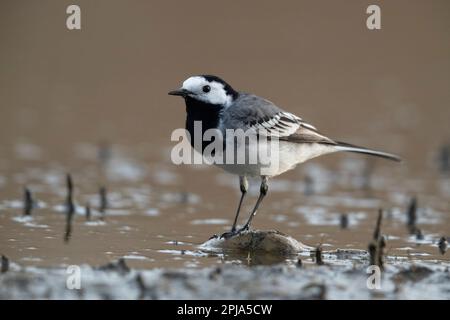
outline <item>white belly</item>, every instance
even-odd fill
[[[249,161],[255,159],[246,158],[244,163],[238,162],[236,158],[230,162],[224,161],[224,164],[215,164],[226,171],[238,175],[243,175],[251,177],[260,176],[264,175],[270,177],[276,176],[289,170],[295,168],[296,165],[318,156],[338,151],[331,146],[318,144],[299,144],[282,141],[278,144],[272,145],[268,142],[246,145],[246,152],[249,154],[256,152],[262,155],[261,157],[256,157],[256,161]]]

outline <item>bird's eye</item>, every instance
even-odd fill
[[[202,91],[206,93],[210,92],[211,88],[209,85],[205,85],[206,86],[203,86],[202,90],[204,90]]]

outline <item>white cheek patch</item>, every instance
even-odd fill
[[[209,84],[211,88],[210,92],[209,93],[205,93],[202,95],[206,102],[223,105],[226,107],[230,106],[233,98],[227,94],[222,83],[214,82],[213,82]]]
[[[223,84],[215,81],[209,82],[204,78],[199,76],[194,76],[196,77],[191,77],[184,81],[182,88],[191,91],[196,95],[193,98],[200,100],[207,103],[214,104],[223,105],[226,107],[230,106],[232,102],[232,97],[227,94],[224,88]],[[206,85],[210,86],[211,90],[207,93],[203,92],[203,87]]]

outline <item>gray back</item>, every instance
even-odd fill
[[[236,129],[240,128],[246,130],[253,124],[264,119],[269,119],[279,112],[283,111],[271,102],[270,101],[252,94],[240,93],[240,95],[232,105],[223,111],[222,115],[221,130],[224,127],[228,129]]]

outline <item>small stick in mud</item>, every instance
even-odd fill
[[[348,219],[348,215],[344,213],[340,215],[340,225],[341,229],[347,229],[348,227],[348,223],[349,223]]]
[[[86,202],[85,211],[85,216],[87,221],[90,221],[91,219],[91,210],[89,202],[87,204]]]
[[[99,191],[100,201],[100,206],[99,210],[101,214],[101,220],[105,220],[106,210],[108,206],[107,195],[107,191],[105,187],[101,187]]]
[[[125,259],[122,257],[115,262],[111,262],[105,265],[99,267],[98,269],[104,271],[115,271],[123,275],[129,273],[131,269],[130,269],[126,263]]]
[[[372,241],[371,241],[368,246],[368,250],[370,258],[370,265],[377,265],[377,246],[376,242]]]
[[[301,258],[298,258],[296,265],[298,268],[301,268],[303,265]]]
[[[368,250],[370,258],[370,265],[375,265],[379,267],[382,271],[384,268],[384,249],[386,246],[386,242],[384,237],[380,237],[379,242],[371,241],[368,246]]]
[[[438,160],[439,164],[439,168],[442,173],[449,173],[450,171],[450,144],[449,144],[442,146],[440,150]]]
[[[423,240],[424,238],[424,236],[421,229],[417,228],[415,228],[414,232],[416,236],[416,240]]]
[[[250,266],[251,264],[252,259],[250,251],[249,250],[247,256],[246,260],[248,265]]]
[[[184,191],[180,193],[180,203],[185,204],[189,203],[190,198],[190,194],[188,192]]]
[[[408,208],[407,213],[407,224],[410,234],[415,234],[417,229],[416,223],[417,217],[417,199],[415,196],[411,198]]]
[[[72,223],[73,217],[75,210],[75,206],[73,202],[73,184],[72,179],[70,174],[67,174],[66,179],[67,188],[66,207],[66,229],[64,239],[64,243],[68,243],[70,239],[72,231]]]
[[[146,291],[147,289],[144,281],[142,277],[141,273],[138,273],[135,279],[137,285],[139,290],[139,293],[138,300],[143,300],[145,296]]]
[[[9,269],[9,260],[6,256],[2,255],[1,258],[1,262],[0,273],[6,273]]]
[[[438,247],[441,254],[444,255],[447,249],[448,243],[447,239],[445,238],[447,237],[441,237],[438,243]]]
[[[324,265],[324,262],[322,258],[322,250],[321,245],[319,245],[314,252],[315,257],[315,261],[317,265]]]
[[[25,216],[29,216],[32,214],[32,210],[34,206],[34,203],[31,192],[28,188],[25,188],[24,191],[24,209],[23,213]]]
[[[386,246],[386,241],[384,236],[381,236],[378,242],[377,255],[377,264],[380,268],[382,271],[384,268],[384,250]]]
[[[378,242],[381,232],[381,226],[383,214],[383,210],[380,208],[378,212],[378,216],[375,229],[374,231],[373,238],[374,241]]]
[[[314,182],[310,175],[306,175],[304,181],[304,186],[305,184],[304,191],[304,195],[308,196],[314,194]]]
[[[66,177],[67,194],[66,199],[66,210],[67,212],[74,211],[73,196],[73,183],[72,178],[70,174],[67,174]]]
[[[384,236],[381,236],[381,227],[383,215],[383,210],[379,209],[378,217],[373,235],[373,240],[369,243],[368,247],[368,251],[370,256],[370,265],[377,265],[380,269],[384,270],[384,260],[383,258],[384,254],[384,250],[386,246],[386,240]]]

